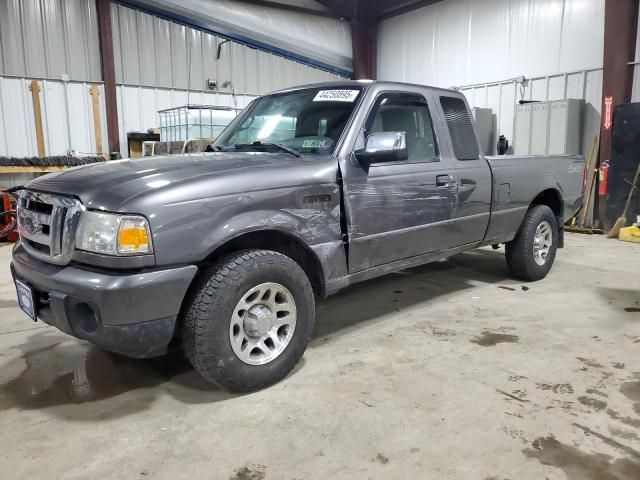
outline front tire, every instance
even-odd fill
[[[205,272],[195,286],[184,314],[182,325],[185,351],[194,368],[207,380],[231,391],[244,392],[257,390],[273,384],[285,377],[295,366],[303,355],[312,333],[315,315],[314,296],[308,277],[296,262],[283,254],[266,250],[244,250],[225,256]]]
[[[554,262],[556,254],[558,241],[558,227],[556,218],[552,210],[547,205],[535,205],[529,209],[515,238],[506,244],[506,259],[511,272],[516,277],[528,281],[535,281],[544,278],[550,270]]]

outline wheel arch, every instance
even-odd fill
[[[562,247],[564,239],[563,221],[564,209],[564,204],[561,192],[556,188],[551,186],[542,190],[531,199],[528,192],[526,197],[519,196],[516,200],[503,203],[497,201],[494,203],[488,228],[482,245],[489,245],[501,243],[507,243],[513,240],[517,235],[521,227],[527,213],[536,205],[546,205],[552,210],[557,222],[559,234],[559,246]],[[525,195],[523,192],[519,195]]]
[[[315,293],[324,297],[325,277],[322,264],[313,250],[300,238],[289,232],[274,228],[268,229],[258,229],[246,231],[235,236],[218,245],[199,263],[199,267],[207,267],[223,256],[239,250],[255,249],[272,250],[287,256],[297,263],[307,275]]]
[[[530,208],[536,205],[545,205],[549,207],[555,215],[558,229],[558,248],[564,248],[564,201],[561,192],[555,188],[549,188],[539,193],[532,201],[529,207]]]
[[[537,205],[547,205],[554,212],[555,216],[561,219],[564,213],[564,204],[561,192],[555,188],[549,188],[539,193],[531,202],[530,207]]]

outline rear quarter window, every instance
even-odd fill
[[[443,111],[450,135],[455,155],[458,160],[475,160],[479,158],[479,151],[474,129],[469,112],[463,100],[455,97],[441,96],[440,103]]]

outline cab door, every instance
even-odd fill
[[[451,232],[452,240],[457,246],[479,242],[483,240],[489,223],[491,212],[492,185],[493,179],[489,164],[481,153],[472,118],[466,100],[462,94],[437,90],[433,90],[432,94],[436,105],[436,113],[441,116],[443,126],[448,129],[448,134],[443,136],[451,162],[454,167],[458,193],[453,226]]]
[[[450,234],[457,200],[457,186],[454,167],[447,157],[441,156],[436,134],[434,130],[428,96],[410,92],[380,92],[376,96],[371,108],[361,124],[358,138],[355,143],[354,151],[364,146],[366,136],[375,132],[405,132],[408,158],[402,161],[374,163],[368,166],[361,165],[352,153],[343,170],[344,205],[346,216],[349,245],[348,256],[350,274],[396,261],[447,248],[453,246]]]

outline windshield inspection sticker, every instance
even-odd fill
[[[316,140],[310,139],[312,140],[304,140],[302,146],[302,148],[324,148],[328,146],[328,141],[324,140]]]
[[[353,102],[359,94],[359,90],[341,90],[322,90],[317,93],[313,100],[314,102],[321,101],[348,102]]]

